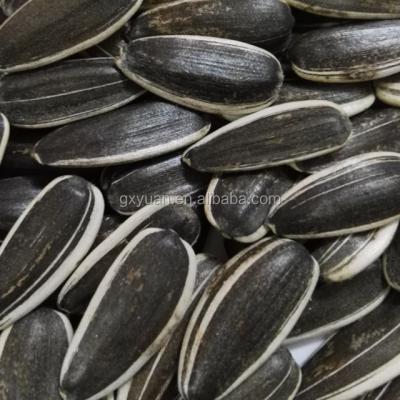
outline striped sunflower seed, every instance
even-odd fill
[[[266,362],[286,337],[297,321],[309,300],[317,282],[319,269],[316,262],[300,244],[287,240],[265,239],[258,242],[229,261],[218,271],[200,300],[194,312],[183,342],[178,377],[180,393],[191,400],[225,398],[242,384]]]
[[[3,11],[5,15],[9,17],[10,16],[17,11],[20,7],[24,5],[28,0],[0,0],[0,9]]]
[[[397,229],[394,239],[389,247],[383,257],[383,269],[386,280],[391,287],[396,291],[400,291],[400,267],[399,263],[400,251],[400,231]]]
[[[400,215],[400,193],[398,189],[400,174],[400,153],[382,152],[375,152],[353,157],[343,161],[312,175],[296,184],[281,196],[281,201],[273,206],[269,215],[270,226],[274,232],[287,237],[299,239],[333,237],[371,230],[386,225],[399,219]]]
[[[400,110],[392,108],[384,108],[382,109],[372,109],[352,119],[353,129],[351,137],[344,147],[333,153],[313,159],[294,163],[293,167],[302,172],[313,173],[332,166],[338,162],[357,155],[374,151],[393,151],[400,152],[400,140],[398,133],[400,126]]]
[[[0,365],[1,397],[5,400],[26,400],[41,399],[62,400],[59,391],[59,377],[63,360],[73,334],[71,324],[65,316],[55,311],[45,308],[40,308],[35,311],[2,332],[0,336]]]
[[[350,24],[331,28],[312,31],[302,35],[296,40],[291,49],[290,54],[293,69],[300,77],[310,80],[324,82],[355,82],[368,81],[392,75],[400,71],[400,50],[399,46],[400,28],[400,21],[377,21],[354,24]]]
[[[351,133],[351,123],[349,119],[336,104],[324,101],[311,101],[306,101],[289,103],[271,107],[235,121],[221,128],[207,136],[185,151],[182,158],[188,165],[197,170],[205,172],[228,172],[260,169],[290,163],[296,160],[302,160],[312,158],[332,152],[344,146]]]
[[[154,8],[141,14],[132,21],[128,38],[132,40],[143,37],[149,36],[182,34],[221,37],[257,45],[273,52],[284,50],[288,45],[291,35],[291,31],[294,24],[294,20],[289,7],[286,3],[278,0],[249,0],[245,2],[238,0],[222,0],[218,1],[210,0],[180,0],[170,2],[160,7]]]
[[[175,232],[151,228],[141,232],[128,244],[117,258],[102,281],[90,303],[79,325],[65,358],[61,374],[61,391],[66,399],[98,399],[110,393],[119,387],[133,376],[162,348],[181,319],[190,301],[195,283],[196,263],[193,251],[187,243],[181,240]]]
[[[143,94],[144,90],[129,81],[116,69],[111,58],[93,58],[89,59],[68,60],[55,65],[38,70],[9,75],[0,80],[0,110],[7,115],[12,125],[27,128],[39,128],[56,126],[104,113],[124,105]]]
[[[292,6],[311,13],[332,17],[359,19],[393,19],[400,18],[400,4],[395,0],[382,0],[378,2],[375,2],[371,0],[326,0],[287,0],[288,4]]]
[[[321,277],[328,282],[339,282],[350,279],[357,275],[378,259],[386,250],[394,238],[399,222],[396,221],[386,226],[370,231],[329,239],[323,239],[312,244],[312,254],[319,264],[321,272]]]
[[[196,243],[200,235],[201,225],[199,219],[194,211],[189,206],[172,204],[170,205],[148,205],[137,212],[118,227],[111,232],[99,242],[85,258],[63,286],[58,296],[58,308],[69,313],[79,313],[84,311],[97,288],[117,256],[123,249],[139,232],[145,228],[153,228],[172,229],[178,233],[180,237],[191,245]]]
[[[383,302],[389,291],[388,287],[382,276],[382,265],[381,261],[377,261],[372,266],[362,273],[358,275],[353,279],[338,283],[328,284],[320,284],[316,289],[310,301],[295,327],[286,343],[293,343],[331,333],[358,320],[371,312]]]
[[[130,19],[141,5],[142,0],[116,0],[111,3],[105,0],[63,0],[58,2],[56,7],[49,7],[48,0],[30,0],[16,13],[11,16],[0,28],[0,72],[10,72],[21,71],[40,67],[58,61],[88,48],[102,41],[114,33]]]
[[[155,100],[131,104],[117,110],[86,120],[76,122],[60,128],[46,136],[38,142],[33,151],[33,156],[40,164],[53,166],[74,167],[96,167],[127,163],[153,158],[186,147],[200,139],[207,134],[211,126],[210,119],[206,116],[170,103]]]
[[[10,127],[9,122],[5,115],[0,113],[0,165],[2,161],[5,153],[5,152],[9,139],[10,131]]]
[[[390,382],[380,387],[357,398],[357,400],[391,400],[389,399],[395,400],[395,397],[393,398],[390,397],[389,388],[392,384],[392,382]],[[393,386],[397,386],[394,383],[396,380],[393,383]],[[395,394],[395,391],[392,391],[393,394]],[[386,391],[387,393],[388,391],[387,396],[386,395]]]
[[[64,176],[50,182],[29,205],[18,219],[4,240],[0,248],[0,291],[2,295],[0,303],[0,330],[5,328],[34,309],[56,290],[71,273],[90,248],[100,227],[104,208],[104,201],[99,190],[80,177]]]
[[[303,383],[297,396],[297,400],[345,400],[354,398],[377,388],[393,379],[399,374],[400,352],[400,316],[399,312],[400,300],[398,293],[392,292],[382,304],[367,316],[338,332],[303,368]]]
[[[398,75],[391,76],[375,82],[375,89],[377,97],[383,102],[396,107],[400,107],[400,74],[396,74]]]
[[[240,242],[249,243],[254,242],[262,238],[268,231],[266,220],[270,209],[274,201],[279,201],[279,196],[288,190],[293,185],[294,180],[285,169],[275,168],[257,172],[251,172],[234,175],[224,175],[220,177],[215,177],[210,183],[206,197],[208,199],[205,205],[205,212],[209,223],[221,232],[225,237],[234,239]]]
[[[150,203],[157,202],[177,198],[185,198],[195,200],[198,195],[203,194],[206,190],[210,180],[209,176],[197,172],[189,168],[181,162],[181,154],[173,154],[122,168],[112,168],[107,170],[103,175],[103,188],[105,189],[108,201],[111,207],[120,214],[129,215]]]
[[[141,86],[153,93],[164,98],[185,106],[209,113],[241,115],[257,111],[269,105],[276,99],[283,80],[283,75],[279,61],[270,53],[260,48],[244,43],[227,39],[185,35],[173,35],[142,38],[132,41],[123,48],[121,56],[116,63],[126,75]]]

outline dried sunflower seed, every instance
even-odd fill
[[[300,244],[288,240],[264,239],[239,254],[229,261],[218,271],[200,300],[194,312],[183,342],[178,376],[180,392],[183,396],[194,400],[207,398],[223,398],[234,391],[257,370],[277,349],[293,327],[310,298],[318,279],[318,264]]]
[[[383,267],[384,273],[386,280],[391,287],[395,290],[400,291],[400,264],[399,260],[400,254],[400,231],[397,229],[394,239],[389,247],[383,257]]]
[[[8,142],[10,133],[10,126],[8,120],[5,116],[5,115],[0,113],[0,164],[2,162]]]
[[[69,60],[43,69],[5,76],[0,81],[0,110],[7,115],[12,125],[28,128],[39,128],[56,126],[97,115],[117,108],[142,95],[145,91],[128,80],[116,69],[111,58],[94,58],[90,59]]]
[[[400,54],[399,45],[400,21],[379,21],[345,25],[326,29],[317,30],[301,35],[292,46],[290,53],[293,69],[300,77],[314,81],[329,82],[356,82],[372,80],[392,75],[400,71]]]
[[[65,0],[57,2],[57,7],[49,7],[48,0],[30,0],[4,23],[0,28],[0,72],[13,72],[36,68],[55,62],[86,49],[102,41],[114,33],[128,21],[141,5],[142,0],[116,0],[111,3],[105,0]]]
[[[141,86],[157,95],[182,105],[210,113],[224,113],[238,115],[254,112],[266,107],[276,99],[283,80],[283,75],[279,61],[270,53],[260,48],[240,42],[227,39],[185,35],[172,35],[170,36],[159,36],[137,39],[125,46],[117,64],[126,75]]]
[[[66,398],[81,399],[98,399],[118,388],[142,368],[166,342],[182,317],[190,301],[195,283],[196,267],[194,252],[187,243],[181,240],[175,232],[151,228],[141,232],[129,243],[117,258],[102,281],[90,303],[82,319],[66,355],[61,374],[61,390]],[[99,335],[103,338],[100,342]]]
[[[46,136],[38,142],[33,151],[33,157],[41,164],[53,166],[76,167],[91,167],[115,165],[143,160],[156,157],[186,147],[200,139],[207,134],[211,126],[210,120],[205,116],[170,103],[155,100],[131,104],[117,110],[86,120],[78,121],[58,129]]]
[[[210,172],[228,172],[261,169],[267,167],[285,164],[298,160],[308,159],[332,152],[344,146],[351,133],[351,124],[349,119],[336,104],[324,101],[311,101],[293,102],[271,107],[235,121],[210,134],[185,151],[182,158],[187,164],[196,170]]]
[[[374,152],[352,157],[314,174],[296,184],[281,196],[281,201],[273,206],[269,215],[270,226],[274,232],[287,237],[300,239],[332,237],[371,230],[386,225],[399,219],[400,215],[400,194],[398,187],[400,176],[400,153],[380,152]]]
[[[396,107],[400,107],[400,74],[398,74],[375,82],[375,89],[377,97],[383,102]]]
[[[0,330],[5,328],[35,308],[57,289],[71,273],[90,248],[98,232],[103,215],[104,203],[100,191],[82,178],[70,176],[65,176],[56,179],[49,183],[30,204],[16,222],[6,237],[0,248],[0,292],[3,293],[0,304]]]

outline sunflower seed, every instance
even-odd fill
[[[8,120],[5,116],[5,115],[0,113],[0,164],[2,162],[8,142],[9,138],[10,130],[10,126]]]
[[[111,58],[93,58],[89,59],[70,60],[42,69],[9,75],[0,80],[0,110],[6,113],[12,125],[28,128],[39,128],[56,126],[97,115],[118,108],[145,93],[142,89],[126,79],[114,66]]]
[[[215,1],[211,0],[182,0],[171,2],[143,13],[133,20],[128,36],[130,40],[148,36],[183,34],[184,35],[195,35],[219,37],[242,41],[260,46],[274,52],[284,50],[289,42],[294,21],[293,17],[287,4],[278,0],[250,0],[246,2],[226,0]]]
[[[226,172],[261,169],[267,167],[285,164],[298,160],[308,159],[329,153],[343,146],[349,138],[351,131],[351,124],[349,119],[335,103],[321,101],[304,101],[284,104],[271,107],[231,123],[210,134],[185,151],[182,158],[188,165],[197,170],[211,172]]]
[[[220,177],[215,177],[210,183],[206,197],[205,212],[209,222],[227,238],[233,238],[238,241],[247,243],[254,242],[262,238],[267,232],[266,219],[273,202],[279,201],[279,196],[291,187],[294,182],[292,178],[286,170],[277,168],[258,172],[250,172],[237,175],[224,175]]]
[[[300,239],[332,237],[371,230],[386,225],[399,219],[400,215],[400,193],[398,189],[400,174],[400,153],[376,152],[353,157],[338,163],[331,167],[314,174],[296,184],[281,197],[281,201],[273,206],[269,215],[270,226],[274,232],[287,237]]]
[[[187,206],[171,204],[172,205],[149,205],[141,209],[128,219],[99,243],[92,250],[70,277],[61,290],[58,297],[58,308],[69,313],[79,313],[85,310],[88,303],[92,297],[101,281],[118,255],[134,236],[144,229],[152,227],[166,229],[173,229],[179,234],[181,238],[193,246],[199,237],[201,228],[199,219],[193,210]]]
[[[268,106],[276,99],[283,80],[283,74],[278,60],[270,53],[257,47],[240,42],[227,39],[185,35],[174,35],[143,38],[132,41],[124,48],[117,64],[128,77],[146,89],[155,94],[182,105],[210,113],[224,113],[238,115],[254,112]]]
[[[373,391],[369,392],[358,398],[356,399],[359,400],[390,400],[390,397],[386,397],[386,391],[387,393],[389,388],[392,384],[392,382],[390,382],[386,384]],[[389,396],[391,395],[388,393]]]
[[[141,5],[142,0],[118,0],[111,2],[104,0],[71,0],[58,2],[56,7],[49,7],[48,0],[30,0],[16,13],[11,16],[0,28],[0,71],[4,73],[31,69],[46,65],[65,58],[88,48],[102,41],[114,33],[128,21]]]
[[[400,291],[400,265],[399,261],[400,253],[400,230],[398,229],[391,244],[387,250],[383,257],[383,267],[384,273],[386,280],[391,287],[395,290]]]
[[[76,167],[89,167],[106,166],[133,162],[153,158],[186,147],[200,139],[210,131],[211,124],[208,117],[172,104],[155,100],[132,104],[115,111],[86,120],[76,122],[60,128],[46,136],[38,142],[33,151],[33,156],[40,164],[53,166]]]
[[[297,400],[342,400],[354,398],[375,389],[391,380],[399,374],[400,352],[400,316],[399,312],[400,300],[399,295],[392,292],[382,304],[367,316],[351,325],[342,329],[303,368],[303,383],[297,396]]]
[[[62,400],[59,391],[59,376],[63,360],[73,333],[71,325],[67,318],[58,312],[44,308],[40,308],[3,331],[0,337],[0,373],[2,400],[26,400],[41,399]]]
[[[174,154],[122,168],[110,169],[103,176],[103,184],[106,189],[107,198],[110,205],[117,213],[128,215],[153,202],[164,203],[174,198],[195,200],[196,196],[206,191],[207,186],[210,180],[209,176],[194,171],[182,164],[180,154]]]
[[[310,245],[313,245],[312,254],[319,264],[321,272],[321,277],[328,282],[338,282],[352,278],[364,270],[381,256],[389,246],[395,235],[399,222],[397,221],[381,228],[370,231],[329,239],[324,239]]]
[[[357,155],[374,151],[393,151],[400,152],[400,140],[398,134],[400,127],[400,110],[392,108],[385,108],[383,109],[372,109],[352,119],[353,129],[351,137],[344,147],[333,153],[313,159],[294,163],[294,168],[300,171],[311,173],[320,171],[325,168],[331,167],[338,162]]]
[[[353,279],[339,283],[327,284],[321,284],[315,291],[311,300],[291,333],[290,337],[286,343],[292,343],[311,338],[331,333],[358,320],[371,312],[383,302],[389,291],[389,289],[383,278],[381,261],[377,261],[370,268],[358,275]]]
[[[0,330],[5,328],[35,308],[57,289],[69,275],[90,248],[98,232],[103,215],[104,203],[100,191],[82,178],[70,176],[64,176],[54,180],[46,186],[24,211],[7,235],[0,248],[0,291],[2,295],[0,305]]]
[[[400,21],[379,21],[354,24],[350,24],[332,28],[312,31],[301,36],[293,44],[290,54],[294,71],[302,78],[322,82],[355,82],[368,81],[392,75],[400,71],[400,50],[399,45]]]
[[[183,396],[192,400],[224,398],[235,390],[255,372],[277,349],[293,327],[310,298],[318,279],[318,265],[304,248],[296,242],[276,239],[264,239],[228,261],[212,280],[194,312],[183,342],[178,378],[180,391]]]
[[[375,82],[375,89],[377,97],[383,102],[396,107],[400,107],[400,74],[398,74]]]
[[[377,397],[365,397],[365,400],[395,400],[399,398],[400,390],[400,379],[398,378],[386,385],[382,388],[380,388],[381,393],[382,393],[380,397],[376,396]]]
[[[10,16],[17,11],[20,7],[24,5],[28,0],[0,0],[0,7],[4,14],[9,17]]]
[[[331,0],[287,0],[287,3],[292,6],[308,12],[331,17],[362,19],[391,19],[400,18],[400,4],[395,0],[382,0],[378,2],[375,2],[371,0],[347,0],[343,1]]]
[[[118,388],[142,368],[164,345],[182,317],[190,301],[195,283],[196,265],[194,253],[188,244],[180,239],[175,232],[151,228],[142,231],[128,244],[115,261],[100,284],[83,317],[66,355],[61,374],[61,389],[64,396],[69,399],[98,399]],[[103,338],[100,342],[99,335]]]

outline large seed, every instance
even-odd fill
[[[400,107],[400,74],[398,74],[375,82],[375,88],[377,97],[383,102],[396,107]]]
[[[313,294],[312,298],[306,308],[293,330],[289,339],[287,342],[291,343],[331,333],[360,319],[372,311],[382,303],[389,291],[389,289],[382,276],[382,266],[380,261],[377,261],[367,270],[350,280],[335,284],[320,284]]]
[[[398,294],[392,293],[387,298],[384,303],[364,318],[338,332],[303,368],[303,383],[297,396],[297,400],[343,400],[352,399],[376,388],[391,380],[399,374],[400,352],[400,312],[399,314],[400,299]]]
[[[0,7],[6,16],[10,16],[18,10],[21,6],[25,4],[28,0],[0,0]]]
[[[186,147],[200,139],[207,134],[211,126],[210,120],[205,116],[169,103],[155,100],[132,104],[119,109],[87,120],[75,122],[60,128],[46,136],[38,142],[33,151],[33,157],[41,164],[53,166],[76,167],[91,167],[115,165],[143,160],[156,157]]]
[[[287,164],[296,160],[303,160],[329,153],[342,147],[349,138],[351,131],[351,124],[348,118],[335,103],[322,101],[305,101],[284,104],[271,107],[233,122],[212,133],[185,151],[182,159],[191,167],[200,171],[213,172],[228,172],[246,170],[254,170],[277,165]]]
[[[48,0],[30,0],[16,13],[11,16],[0,28],[0,71],[5,72],[19,71],[36,68],[62,59],[95,45],[114,33],[128,21],[141,5],[142,0],[116,0],[111,3],[106,0],[62,0],[57,2],[57,7],[49,6]]]
[[[175,36],[160,36],[138,39],[131,42],[123,49],[121,57],[117,60],[117,64],[128,77],[146,89],[155,94],[182,105],[210,113],[224,113],[239,115],[257,111],[271,104],[276,98],[282,84],[283,76],[279,61],[270,53],[257,47],[240,42],[226,39],[206,37],[202,36],[177,35]]]
[[[400,21],[379,21],[344,25],[327,29],[316,30],[302,35],[295,42],[290,53],[293,69],[301,78],[323,82],[347,82],[368,81],[392,75],[400,71],[400,50],[399,46],[400,38]]]
[[[183,34],[220,37],[237,40],[257,45],[272,51],[279,51],[284,49],[290,40],[294,19],[287,4],[278,0],[249,0],[245,2],[238,0],[183,0],[168,3],[161,7],[154,8],[141,14],[133,20],[128,37],[132,39],[149,36]]]
[[[234,175],[224,175],[220,177],[215,177],[211,182],[208,189],[206,197],[205,212],[209,222],[227,238],[232,238],[238,241],[247,243],[254,242],[262,238],[267,233],[268,229],[266,220],[270,209],[274,202],[278,202],[281,195],[292,186],[294,181],[287,171],[283,169],[276,168],[258,172],[251,172]]]
[[[195,256],[189,245],[181,240],[175,232],[151,228],[142,231],[128,244],[115,261],[100,284],[86,311],[69,348],[63,366],[61,376],[61,391],[67,399],[98,399],[118,388],[142,368],[161,348],[166,342],[182,317],[190,301],[195,283],[196,267]]]
[[[40,308],[3,331],[0,337],[0,364],[1,398],[5,400],[28,400],[41,399],[62,400],[59,391],[59,377],[63,360],[73,334],[71,325],[67,318],[58,312],[44,308]]]
[[[313,159],[295,163],[295,168],[303,172],[313,173],[334,165],[335,163],[360,154],[375,151],[393,151],[400,152],[400,139],[398,132],[400,129],[400,110],[392,108],[386,108],[382,109],[372,109],[352,119],[353,129],[351,137],[344,147],[337,151],[324,156]]]
[[[95,247],[85,258],[79,266],[70,277],[63,287],[58,296],[58,307],[62,310],[71,313],[78,313],[84,311],[88,303],[92,297],[101,281],[118,255],[129,242],[142,230],[149,227],[175,230],[181,238],[193,246],[200,236],[201,225],[199,219],[194,211],[186,205],[149,205],[136,212]]]
[[[0,164],[2,162],[8,142],[10,133],[10,126],[8,120],[5,116],[5,115],[0,113]]]
[[[12,125],[28,128],[38,128],[55,126],[90,117],[118,108],[143,94],[144,90],[127,80],[115,67],[111,58],[98,58],[92,59],[69,60],[43,69],[5,76],[0,81],[0,110],[7,115]]]
[[[264,239],[244,251],[226,263],[214,278],[201,298],[189,324],[183,343],[178,377],[180,390],[184,397],[192,400],[223,398],[236,389],[263,365],[290,332],[310,298],[318,279],[318,265],[301,245],[292,241],[275,239]]]
[[[324,239],[311,244],[313,248],[312,254],[319,264],[321,272],[321,277],[328,282],[338,282],[353,278],[356,275],[361,272],[378,259],[386,250],[394,238],[399,223],[396,221],[386,226],[370,231],[329,239]]]
[[[394,239],[389,247],[383,257],[383,267],[384,273],[386,280],[391,287],[395,290],[400,291],[400,237],[400,231],[397,229]]]
[[[273,206],[270,212],[269,219],[271,228],[280,235],[295,238],[315,238],[332,237],[371,230],[386,225],[400,218],[400,193],[398,189],[400,174],[400,153],[376,152],[353,157],[312,175],[296,184],[281,197],[281,202]]]
[[[18,219],[4,240],[0,248],[0,293],[2,293],[0,304],[0,329],[3,329],[35,308],[57,289],[71,273],[90,248],[99,230],[103,215],[104,203],[100,191],[82,178],[70,176],[64,176],[54,180],[44,188]]]

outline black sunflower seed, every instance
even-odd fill
[[[399,47],[400,27],[400,21],[379,21],[344,25],[327,29],[316,30],[302,35],[294,42],[290,52],[293,69],[300,77],[311,80],[325,82],[347,82],[368,81],[392,75],[400,71],[400,51]]]
[[[10,16],[29,0],[0,0],[0,7],[6,16]]]
[[[8,142],[10,133],[10,126],[8,120],[5,116],[5,115],[0,113],[0,164],[2,162]]]
[[[270,225],[274,232],[284,236],[300,239],[332,237],[371,230],[386,225],[400,218],[400,194],[398,187],[400,176],[400,153],[376,152],[353,157],[338,163],[333,166],[316,173],[294,185],[291,189],[281,196],[280,203],[274,205],[269,214]]]
[[[61,391],[66,398],[79,399],[98,399],[118,388],[133,376],[163,347],[182,317],[191,299],[195,282],[196,263],[193,251],[187,243],[181,240],[175,232],[151,228],[141,232],[129,243],[117,258],[97,289],[78,327],[64,361],[61,376]]]
[[[1,352],[0,361],[1,398],[9,400],[24,400],[43,399],[62,400],[59,391],[59,379],[62,363],[72,337],[72,326],[66,317],[55,311],[45,308],[40,308],[3,331],[0,337]]]
[[[286,240],[272,239],[264,239],[247,249],[226,263],[217,273],[207,288],[194,312],[183,342],[179,372],[179,388],[184,397],[195,400],[202,399],[223,398],[235,390],[264,364],[292,329],[310,298],[318,279],[318,265],[304,248],[298,243]]]
[[[58,2],[56,7],[49,7],[48,0],[30,0],[16,13],[11,16],[0,28],[0,71],[5,72],[21,71],[40,67],[62,59],[86,49],[102,41],[114,33],[128,21],[141,5],[142,0],[116,0],[111,3],[106,0],[71,0]]]
[[[33,156],[40,164],[65,167],[94,167],[128,163],[153,158],[189,146],[207,134],[211,126],[210,121],[208,117],[169,103],[155,100],[135,103],[105,114],[82,121],[78,121],[58,129],[46,136],[38,142],[33,151]]]
[[[375,89],[377,97],[383,102],[396,107],[400,107],[400,73],[395,75],[375,82]]]
[[[383,267],[384,273],[386,280],[391,287],[395,290],[400,291],[400,231],[397,229],[394,239],[389,247],[385,253],[383,257]]]
[[[0,110],[7,115],[12,125],[28,128],[38,128],[56,126],[97,115],[118,108],[143,94],[144,90],[128,80],[116,69],[111,58],[93,58],[89,59],[68,60],[55,65],[38,70],[9,75],[0,80]]]
[[[4,240],[0,248],[0,291],[2,295],[0,303],[0,329],[3,329],[35,308],[57,289],[71,273],[90,248],[98,232],[103,215],[104,203],[100,191],[82,178],[70,176],[65,176],[56,179],[49,183],[29,205],[13,226]]]
[[[279,51],[285,49],[290,39],[294,20],[287,4],[278,0],[249,0],[245,2],[238,0],[223,0],[219,1],[209,0],[182,0],[168,3],[161,7],[154,8],[141,14],[132,21],[130,31],[128,36],[130,40],[148,36],[184,34],[182,35],[197,35],[219,37],[242,41],[248,43],[257,45],[272,51]]]
[[[285,164],[298,160],[308,159],[332,152],[344,146],[351,133],[351,124],[349,119],[336,104],[330,102],[309,100],[311,101],[293,102],[271,107],[235,121],[210,134],[185,151],[182,159],[195,170],[210,172],[226,172],[261,169],[267,167]]]
[[[172,35],[170,36],[159,36],[137,39],[125,46],[117,64],[128,77],[146,89],[155,94],[182,105],[210,113],[225,113],[235,115],[247,114],[264,108],[275,100],[282,84],[283,75],[279,61],[270,53],[260,48],[240,42],[227,39],[185,35]]]

